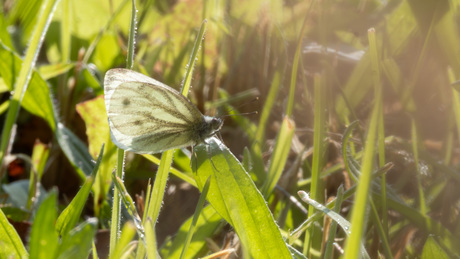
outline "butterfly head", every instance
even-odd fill
[[[219,131],[223,125],[223,121],[221,118],[206,116],[204,116],[205,121],[209,126],[209,131],[210,129],[209,135],[212,135]]]
[[[199,135],[200,141],[202,141],[209,137],[210,137],[217,133],[221,128],[223,124],[223,120],[220,118],[213,117],[207,116],[203,116],[204,121],[203,126],[199,131]]]

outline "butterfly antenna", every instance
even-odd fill
[[[243,107],[247,105],[255,102],[259,100],[259,97],[256,97],[251,100],[251,101],[241,104],[235,108],[231,107],[232,108],[227,111],[229,113],[237,110],[238,109]]]
[[[236,114],[229,114],[220,116],[220,118],[230,117],[233,116],[243,116],[257,114],[259,113],[257,111],[253,111],[253,112],[242,113]]]

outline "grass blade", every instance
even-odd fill
[[[290,119],[286,116],[283,120],[279,133],[277,137],[276,142],[272,156],[270,160],[270,165],[268,171],[268,177],[262,189],[262,192],[266,198],[267,198],[277,183],[282,174],[284,168],[288,157],[291,146],[292,139],[295,131],[295,125],[294,121]]]
[[[199,216],[200,215],[206,200],[207,194],[209,190],[210,182],[210,178],[208,178],[203,188],[193,217],[192,222],[190,226],[190,230],[188,231],[186,239],[184,243],[182,252],[181,253],[180,258],[184,258],[184,257],[187,253],[187,251],[194,233]]]
[[[347,239],[345,249],[345,258],[358,258],[362,251],[360,253],[362,236],[364,232],[364,228],[366,220],[367,203],[371,185],[372,169],[374,165],[375,146],[377,137],[378,125],[380,110],[382,106],[381,101],[380,87],[376,87],[377,91],[374,98],[376,99],[371,116],[362,160],[361,171],[361,175],[358,182],[356,196],[351,218],[351,236]],[[375,32],[371,29],[369,31],[370,36]],[[370,45],[371,48],[376,46]]]
[[[103,156],[104,144],[101,148],[99,156],[95,166],[92,173],[86,180],[84,184],[81,188],[77,194],[72,200],[69,205],[65,208],[58,218],[56,222],[56,228],[58,232],[61,236],[65,236],[69,233],[71,229],[75,227],[80,217],[81,213],[88,198],[98,170]]]
[[[13,96],[10,100],[10,105],[2,132],[0,148],[0,163],[2,163],[9,144],[13,126],[15,123],[24,94],[27,90],[28,85],[30,81],[33,69],[46,33],[59,0],[45,0],[42,4],[40,15],[30,41],[29,46],[26,52],[23,63],[16,82]]]

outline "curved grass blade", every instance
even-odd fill
[[[323,212],[326,214],[341,226],[344,231],[347,235],[348,237],[351,233],[350,230],[351,226],[349,221],[348,221],[339,214],[333,211],[321,204],[309,197],[307,193],[303,191],[299,191],[298,193],[302,200],[307,203],[314,207],[314,208]],[[363,245],[361,243],[361,254],[360,258],[370,258],[365,249]]]
[[[102,145],[99,155],[98,159],[92,173],[86,180],[84,184],[81,188],[77,194],[70,203],[59,216],[56,222],[56,228],[60,235],[64,236],[68,234],[72,228],[74,228],[78,221],[80,217],[82,211],[85,204],[88,199],[93,183],[102,160],[104,145]]]

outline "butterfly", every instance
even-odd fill
[[[187,98],[174,89],[156,80],[137,72],[128,69],[117,68],[108,70],[104,79],[104,89],[105,103],[112,140],[119,148],[141,154],[153,154],[172,149],[194,146],[203,142],[217,133],[223,125],[223,119],[203,115]]]

